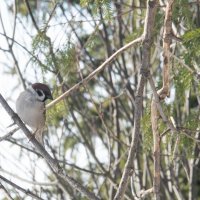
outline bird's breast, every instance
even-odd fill
[[[36,100],[32,97],[29,95],[25,93],[24,94],[22,93],[17,100],[16,105],[16,109],[18,114],[23,121],[33,129],[38,129],[44,126],[45,124],[45,104]]]

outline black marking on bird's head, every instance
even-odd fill
[[[35,90],[38,95],[38,100],[39,100],[43,102],[47,100],[47,99],[51,99],[51,100],[53,99],[50,89],[46,84],[40,83],[34,83],[33,85],[32,83],[32,88]]]

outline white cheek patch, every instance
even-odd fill
[[[43,91],[44,90],[38,89],[36,90],[31,87],[30,88],[29,90],[34,94],[34,99],[35,97],[38,101],[43,102],[46,96],[45,95]]]

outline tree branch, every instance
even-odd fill
[[[14,62],[14,66],[22,83],[24,89],[26,89],[25,79],[24,79],[21,71],[16,57],[13,50],[13,44],[14,38],[11,38],[11,44],[9,41],[9,37],[7,36],[3,21],[3,19],[1,15],[1,12],[0,15],[0,21],[2,26],[3,32],[5,34],[1,34],[5,36],[6,40],[9,50],[10,53],[12,57]],[[14,37],[14,33],[13,31],[13,35]]]
[[[0,138],[0,142],[7,139],[13,135],[18,129],[19,131],[19,127],[16,128],[8,133],[1,137]]]
[[[127,44],[118,50],[113,54],[106,60],[96,69],[85,78],[78,83],[73,86],[68,90],[61,95],[50,103],[46,105],[46,109],[48,109],[58,103],[65,98],[71,94],[71,93],[80,88],[80,86],[84,85],[92,79],[98,74],[109,64],[120,54],[132,46],[137,43],[142,42],[142,37],[140,37]]]
[[[0,188],[5,192],[6,196],[8,199],[9,200],[14,200],[11,196],[7,190],[2,184],[0,181]]]
[[[39,152],[42,156],[48,163],[57,175],[67,182],[70,186],[80,192],[84,195],[89,199],[94,200],[98,200],[99,198],[95,196],[96,195],[90,192],[84,187],[74,179],[66,174],[65,174],[64,170],[60,167],[59,163],[49,155],[49,154],[39,142],[35,139],[27,128],[18,116],[10,107],[0,93],[0,102],[4,108],[17,125],[19,126],[27,137],[27,138],[31,138],[31,142]]]
[[[28,1],[29,0],[25,0],[25,3],[30,15],[32,21],[34,26],[39,33],[40,30],[36,22],[32,12],[31,9],[30,5]]]
[[[153,191],[153,188],[151,188],[149,189],[140,191],[139,196],[141,199],[145,199],[149,194],[153,193],[154,189]]]
[[[0,175],[0,179],[7,183],[8,184],[12,186],[18,190],[22,191],[24,193],[29,196],[33,197],[34,199],[41,200],[45,200],[41,198],[40,197],[33,193],[28,189],[29,190],[26,190],[23,188],[12,182],[4,177]]]
[[[160,136],[158,122],[160,115],[159,111],[158,110],[159,99],[164,100],[167,97],[165,96],[169,96],[169,87],[170,83],[169,76],[170,50],[172,29],[172,9],[173,1],[175,0],[169,0],[167,3],[165,14],[164,28],[163,47],[163,56],[164,60],[163,69],[163,84],[162,88],[158,91],[159,98],[158,97],[157,99],[155,95],[152,99],[151,106],[151,121],[152,125],[153,141],[154,162],[154,174],[153,187],[155,200],[160,200],[160,164],[161,166],[160,159],[161,150],[160,147],[161,138]],[[152,77],[150,79],[151,85],[153,84],[153,80]],[[152,86],[154,93],[155,94],[155,88]]]
[[[133,172],[133,163],[137,150],[140,132],[140,119],[142,111],[143,99],[143,93],[146,80],[149,74],[150,58],[150,52],[152,36],[156,11],[157,6],[158,2],[157,0],[151,1],[149,0],[147,3],[147,9],[145,22],[143,36],[143,56],[141,70],[141,75],[136,95],[135,103],[134,124],[134,129],[133,127],[131,146],[129,152],[128,158],[125,167],[117,192],[114,198],[114,200],[118,200],[122,199],[126,190],[129,179]]]
[[[154,167],[153,184],[153,188],[155,200],[160,200],[160,144],[161,138],[159,132],[158,121],[160,116],[158,112],[157,105],[157,104],[154,98],[153,97],[151,104],[151,122],[152,126],[153,140],[153,149],[154,163]]]
[[[158,92],[161,99],[163,99],[167,96],[169,96],[169,87],[170,85],[169,80],[169,73],[170,55],[170,47],[172,40],[172,36],[171,38],[172,32],[172,8],[174,0],[169,0],[167,3],[165,14],[164,27],[163,45],[163,61],[164,59],[163,68],[163,84],[162,88]]]

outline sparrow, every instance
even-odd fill
[[[21,93],[17,99],[16,104],[16,111],[18,115],[22,120],[26,124],[31,128],[33,132],[33,136],[35,136],[36,140],[42,144],[43,145],[44,145],[43,140],[43,133],[45,125],[46,118],[45,105],[45,101],[48,99],[53,99],[50,89],[46,84],[40,83],[34,83],[27,89]]]

